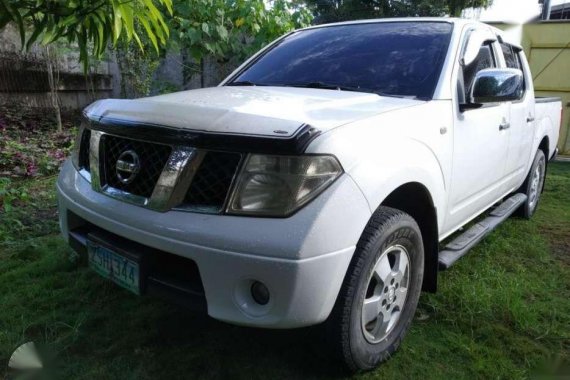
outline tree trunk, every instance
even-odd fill
[[[58,92],[59,82],[59,68],[57,58],[57,54],[51,45],[46,45],[46,58],[48,79],[50,90],[50,97],[51,103],[55,113],[57,126],[57,131],[61,133],[63,130],[59,100]]]
[[[115,50],[118,68],[121,75],[120,86],[120,98],[128,98],[127,93],[127,83],[129,79],[126,74],[125,59],[126,61],[124,49],[119,48]]]

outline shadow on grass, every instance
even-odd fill
[[[58,377],[71,379],[88,378],[152,379],[201,378],[340,378],[346,373],[330,356],[323,343],[322,326],[292,330],[266,330],[233,326],[167,303],[152,297],[137,297],[98,276],[83,265],[69,259],[70,251],[59,236],[48,236],[15,249],[0,251],[0,287],[5,295],[0,313],[0,376],[12,351],[21,344],[30,340],[50,345],[59,355],[60,372]]]
[[[207,317],[188,313],[182,310],[176,310],[157,323],[157,333],[149,344],[155,349],[162,352],[160,366],[178,368],[167,377],[180,376],[180,369],[185,373],[200,377],[214,378],[342,378],[346,373],[340,365],[330,357],[325,345],[322,326],[291,330],[269,330],[232,326]],[[181,348],[180,356],[172,356],[172,347]]]

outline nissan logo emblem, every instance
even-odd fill
[[[116,165],[116,175],[119,181],[123,184],[128,184],[132,182],[135,178],[140,170],[140,162],[139,157],[135,151],[131,150],[127,150],[120,154],[117,160]]]

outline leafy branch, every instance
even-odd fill
[[[125,36],[127,41],[135,40],[142,51],[144,45],[134,24],[141,24],[154,49],[158,52],[160,47],[166,45],[169,35],[169,28],[164,19],[164,12],[172,15],[173,9],[172,0],[25,0],[0,0],[0,29],[12,22],[17,26],[23,48],[30,49],[33,43],[38,41],[46,45],[58,40],[65,39],[71,44],[77,43],[80,54],[79,58],[86,72],[89,66],[89,49],[95,58],[100,59],[110,44],[116,45],[121,36]],[[26,36],[31,29],[31,34]]]

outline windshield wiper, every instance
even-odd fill
[[[292,83],[284,85],[290,87],[311,88],[322,89],[327,89],[344,91],[361,92],[372,93],[376,93],[374,90],[358,87],[342,85],[329,83],[318,81],[313,82],[299,83]]]
[[[244,80],[246,81],[236,81],[226,84],[226,86],[257,86],[259,85],[255,83],[250,81]]]
[[[412,100],[419,99],[415,96],[411,95],[410,96],[404,95],[393,94],[381,92],[374,92],[377,94],[384,97],[390,97],[406,99],[414,99]]]

